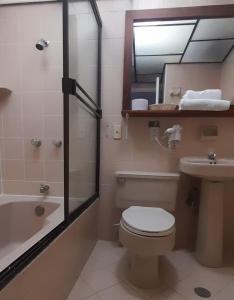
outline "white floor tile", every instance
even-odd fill
[[[234,281],[233,281],[221,291],[214,297],[211,299],[218,300],[233,300],[234,298]]]
[[[173,290],[172,289],[168,289],[163,292],[159,294],[154,296],[155,297],[148,299],[151,300],[187,300],[189,299],[179,294]]]
[[[77,281],[67,299],[68,300],[80,300],[85,299],[90,296],[95,294],[95,291],[90,287],[91,286],[80,277]]]
[[[152,290],[147,290],[141,289],[134,287],[131,285],[124,282],[122,282],[110,288],[106,289],[101,292],[99,292],[99,294],[103,300],[142,300],[149,299],[156,292]]]
[[[199,264],[191,252],[184,250],[179,250],[173,251],[165,256],[160,258],[160,272],[162,283],[160,287],[152,290],[146,290],[137,288],[130,284],[127,279],[126,274],[128,262],[126,251],[123,247],[120,247],[117,243],[104,241],[98,241],[77,282],[73,288],[67,300],[161,300],[201,300],[201,298],[195,294],[194,288],[199,286],[207,288],[213,296],[209,299],[220,300],[234,300],[234,266],[219,268],[207,268]]]
[[[83,275],[82,275],[85,281],[88,282],[92,289],[93,289],[97,292],[112,286],[118,283],[120,280],[116,275],[115,273],[111,272],[101,269],[95,271],[87,273]]]

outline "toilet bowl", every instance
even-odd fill
[[[127,249],[129,254],[128,279],[135,285],[142,288],[153,288],[160,284],[159,263],[159,256],[164,255],[173,249],[175,244],[175,217],[169,212],[174,210],[178,184],[179,174],[175,173],[152,173],[130,172],[124,171],[116,173],[117,180],[119,185],[117,189],[116,202],[117,207],[124,208],[120,222],[119,235],[119,239],[122,245]]]

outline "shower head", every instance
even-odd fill
[[[49,41],[43,40],[45,39],[41,39],[37,41],[36,44],[37,45],[35,45],[38,50],[43,50],[47,47],[49,46]]]

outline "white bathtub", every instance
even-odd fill
[[[5,268],[36,243],[52,230],[64,220],[64,201],[63,197],[54,197],[7,195],[1,195],[0,198],[0,271],[4,270]],[[36,214],[35,209],[38,205],[44,208],[44,214],[40,216]]]

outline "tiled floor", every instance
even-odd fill
[[[94,250],[75,285],[72,290],[67,300],[142,300],[192,300],[205,299],[197,296],[194,292],[194,288],[200,286],[209,289],[212,295],[209,299],[216,300],[234,300],[234,265],[226,267],[214,269],[206,268],[198,264],[191,253],[184,250],[180,250],[174,251],[166,256],[161,258],[160,264],[162,283],[159,288],[152,290],[147,290],[135,288],[126,279],[126,275],[127,257],[125,249],[119,246],[115,243],[103,241],[98,241]]]

